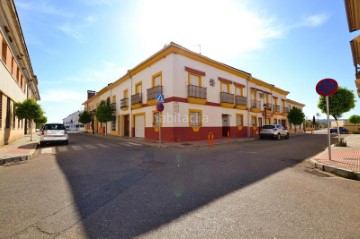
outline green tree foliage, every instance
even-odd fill
[[[302,111],[302,109],[296,107],[292,107],[288,114],[287,119],[288,117],[289,122],[295,125],[300,125],[304,122],[305,116],[305,115]]]
[[[336,121],[340,118],[341,118],[343,113],[345,113],[349,111],[355,107],[355,97],[353,92],[352,91],[342,87],[339,87],[335,94],[331,96],[329,96],[329,113]],[[321,113],[327,113],[326,104],[326,97],[322,96],[320,96],[318,104],[318,108],[323,112]]]
[[[111,104],[109,100],[106,101],[102,100],[98,106],[96,110],[96,118],[97,118],[99,122],[104,123],[109,122],[107,121],[111,121],[114,119],[113,110],[111,106]],[[107,132],[107,125],[106,128],[105,132]]]
[[[360,122],[360,115],[351,115],[348,120],[350,123],[355,124],[359,124]]]
[[[335,120],[337,127],[340,127],[338,126],[338,122],[337,120],[342,117],[342,114],[347,112],[349,111],[355,107],[355,96],[353,92],[352,91],[342,87],[338,87],[338,89],[334,95],[330,96],[329,97],[329,113]],[[323,112],[321,113],[327,113],[326,101],[326,97],[322,96],[320,96],[318,104],[318,108]],[[341,140],[339,128],[338,130],[338,142],[340,143]]]
[[[79,122],[85,124],[86,124],[92,121],[92,116],[90,112],[88,111],[83,111],[83,112],[79,114]]]
[[[45,117],[40,105],[33,99],[27,99],[20,103],[15,103],[15,115],[20,119],[24,119],[28,120],[29,124],[30,132],[30,140],[32,140],[32,130],[31,132],[32,121],[39,122],[47,121],[46,117]]]

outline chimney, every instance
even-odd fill
[[[96,92],[92,90],[88,90],[87,93],[87,99],[89,99],[93,97],[94,95],[95,97]]]

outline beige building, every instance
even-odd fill
[[[211,133],[217,139],[228,136],[234,138],[257,136],[260,127],[264,124],[280,123],[288,127],[287,117],[290,107],[297,106],[301,108],[305,105],[286,99],[289,92],[278,87],[253,77],[250,73],[240,70],[191,51],[175,43],[171,43],[132,69],[125,75],[97,92],[88,92],[88,100],[83,103],[84,109],[91,112],[95,111],[101,100],[107,100],[112,103],[115,119],[105,127],[95,120],[93,125],[96,132],[103,133],[106,127],[108,134],[123,136],[138,137],[155,140],[159,138],[160,130],[162,140],[173,141],[206,140]],[[156,98],[159,93],[164,95],[164,112],[158,112],[156,106]],[[90,133],[93,127],[89,124],[86,128]]]
[[[15,6],[13,0],[2,0],[0,3],[0,84],[0,145],[8,144],[10,142],[18,138],[23,137],[28,130],[26,121],[17,119],[14,114],[14,102],[21,102],[28,98],[32,98],[36,100],[40,100],[37,77],[34,74],[23,34]]]

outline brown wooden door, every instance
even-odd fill
[[[130,124],[129,119],[129,115],[125,115],[124,118],[124,136],[129,136],[129,128]]]

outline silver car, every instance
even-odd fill
[[[43,145],[47,143],[58,143],[56,142],[62,143],[67,145],[69,141],[67,132],[66,131],[64,124],[60,123],[47,123],[41,128],[40,141],[40,145]]]
[[[287,129],[280,124],[273,124],[271,125],[264,125],[260,130],[260,139],[267,138],[275,138],[279,140],[283,137],[284,138],[289,139],[289,133]]]

